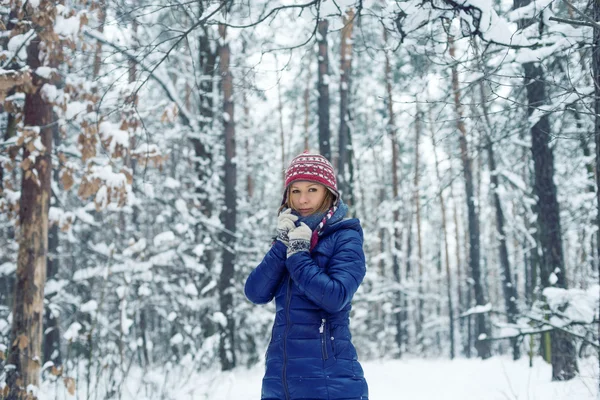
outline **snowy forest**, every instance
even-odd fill
[[[438,375],[460,374],[467,359],[481,368],[500,359],[504,368],[544,368],[539,381],[549,385],[544,399],[599,399],[600,227],[600,2],[596,0],[162,0],[0,0],[0,399],[258,399],[265,352],[274,316],[274,305],[254,306],[244,297],[244,281],[271,246],[283,188],[283,173],[293,156],[309,149],[333,161],[342,197],[364,229],[367,274],[353,301],[352,337],[364,366],[373,399],[431,398],[402,392],[412,376],[397,372],[384,392],[376,382],[376,366],[423,362],[447,366]],[[246,388],[247,395],[219,394],[215,387]],[[516,394],[478,399],[531,398]],[[242,378],[249,371],[257,371],[248,384]],[[432,371],[429,386],[438,379]]]

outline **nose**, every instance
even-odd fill
[[[299,202],[302,204],[303,204],[307,203],[308,197],[306,194],[302,193],[300,196]]]

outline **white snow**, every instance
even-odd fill
[[[50,84],[46,83],[42,87],[40,91],[42,98],[46,101],[51,103],[56,102],[59,96],[59,92],[55,85]]]
[[[198,296],[198,292],[196,287],[193,283],[189,282],[184,288],[184,292],[187,294],[195,297]]]
[[[38,67],[35,71],[35,74],[45,79],[50,79],[52,73],[55,69],[50,67],[44,66],[40,66],[42,67]]]
[[[57,7],[58,12],[57,14],[54,26],[55,33],[61,36],[66,37],[74,37],[78,32],[80,28],[80,15],[75,15],[71,17],[67,18],[60,14],[61,7]]]
[[[83,115],[87,110],[87,102],[75,101],[71,101],[67,103],[67,109],[65,113],[65,120],[72,120]]]
[[[226,327],[227,325],[227,320],[225,316],[222,312],[215,312],[212,317],[213,317],[214,322],[215,322],[223,327]]]
[[[488,312],[492,310],[492,303],[488,303],[484,305],[478,305],[474,307],[471,308],[465,312],[460,315],[462,316],[467,316],[473,314],[477,314],[484,313]]]
[[[171,231],[165,231],[155,236],[153,240],[154,245],[157,247],[170,244],[170,243],[174,242],[175,238],[175,234]]]
[[[551,382],[551,366],[538,357],[533,359],[533,368],[528,368],[529,358],[523,357],[516,362],[505,356],[484,360],[477,359],[433,360],[415,359],[367,361],[362,364],[369,387],[369,400],[400,400],[404,399],[427,400],[527,400],[597,400],[598,390],[598,360],[594,358],[580,360],[580,376],[568,382]],[[222,372],[215,368],[198,373],[183,365],[176,366],[176,370],[167,372],[161,369],[145,370],[133,368],[127,379],[123,400],[153,400],[157,398],[153,390],[147,391],[142,388],[163,387],[163,399],[248,400],[260,399],[261,382],[264,372],[264,365],[260,363],[250,368],[240,367],[228,372]],[[178,343],[180,338],[175,336],[170,339],[172,344]],[[39,400],[50,400],[49,396]],[[48,389],[47,394],[55,392]]]
[[[550,287],[543,290],[543,293],[552,312],[563,316],[567,321],[559,321],[558,324],[562,325],[569,321],[589,324],[593,322],[595,316],[597,317],[599,313],[600,291],[600,285],[594,285],[587,290],[577,289],[566,289]]]
[[[78,336],[78,332],[82,329],[82,325],[81,324],[77,322],[73,322],[69,327],[65,333],[63,335],[64,339],[68,341],[70,341],[74,339]]]
[[[82,312],[88,313],[92,313],[97,310],[98,306],[98,304],[95,300],[91,300],[81,305],[80,310]]]
[[[16,263],[6,262],[0,265],[0,276],[7,276],[11,274],[15,271],[16,271]]]
[[[183,337],[180,333],[176,333],[170,340],[170,344],[173,345],[181,344],[183,341]]]
[[[128,148],[130,139],[128,132],[120,129],[118,125],[107,121],[103,121],[99,126],[99,131],[103,140],[110,143],[109,148],[111,154],[113,153],[118,145],[124,148]]]

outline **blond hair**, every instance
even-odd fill
[[[325,188],[326,192],[325,198],[321,204],[315,212],[315,213],[324,213],[330,209],[334,202],[335,198],[334,194],[328,188],[321,184],[318,184]],[[298,213],[298,210],[293,206],[289,200],[291,193],[291,186],[290,184],[286,190],[286,200],[284,204],[282,204],[278,211],[279,212],[286,208],[291,208]]]

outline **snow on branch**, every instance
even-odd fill
[[[175,89],[168,80],[156,71],[155,68],[148,66],[143,62],[137,58],[137,56],[130,51],[118,45],[107,40],[102,33],[83,26],[82,32],[87,36],[111,47],[131,60],[141,67],[143,71],[144,71],[161,86],[171,101],[175,103],[179,110],[179,115],[181,118],[184,125],[191,127],[193,119],[184,105],[183,101],[179,97]]]
[[[550,312],[548,316],[530,314],[520,315],[518,323],[499,325],[500,333],[492,337],[487,337],[481,340],[499,340],[517,338],[528,335],[538,334],[555,330],[559,330],[579,339],[584,343],[600,350],[600,344],[588,335],[569,329],[578,326],[587,326],[596,327],[600,320],[600,285],[594,285],[587,290],[577,289],[566,289],[551,287],[545,288],[543,293]],[[460,315],[460,318],[475,314],[490,313],[506,316],[503,312],[493,310],[490,303],[485,305],[473,307]]]
[[[466,317],[471,315],[488,313],[492,311],[492,303],[488,303],[484,305],[478,305],[469,309],[460,315],[460,317]]]
[[[426,1],[416,0],[411,0],[400,5],[401,10],[396,13],[396,27],[400,33],[403,40],[409,33],[414,32],[424,26],[430,21],[435,19],[450,20],[457,16],[461,19],[462,29],[465,35],[474,35],[479,36],[485,41],[515,48],[525,48],[538,46],[538,42],[532,42],[520,31],[515,31],[506,19],[499,16],[492,6],[492,0],[430,0]]]

